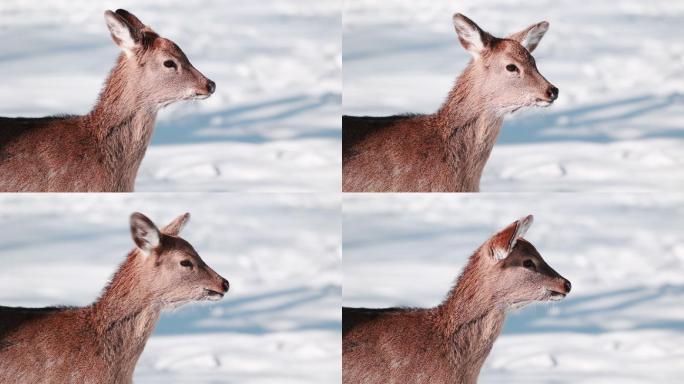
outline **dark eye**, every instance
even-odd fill
[[[523,261],[523,267],[530,269],[535,269],[535,265],[533,261],[529,259],[527,259]]]
[[[172,60],[168,60],[164,61],[163,65],[168,68],[175,68],[177,67],[175,62]]]
[[[508,64],[506,67],[506,70],[510,72],[516,72],[518,71],[518,67],[516,65],[512,64]]]
[[[193,265],[191,261],[187,260],[182,260],[181,262],[180,260],[180,265],[184,267],[189,267],[190,269]]]

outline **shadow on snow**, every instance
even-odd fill
[[[684,320],[664,319],[660,317],[657,309],[645,305],[664,299],[681,297],[684,293],[684,285],[672,285],[666,284],[657,287],[635,286],[573,298],[572,296],[556,305],[562,310],[558,316],[550,317],[542,315],[534,308],[527,308],[509,315],[504,328],[504,333],[509,334],[541,333],[552,332],[575,332],[593,334],[615,331],[616,329],[610,326],[616,318],[620,318],[621,331],[635,330],[660,329],[679,331],[684,331]],[[634,309],[640,306],[639,310],[642,315],[637,316],[632,313],[619,314],[620,312]],[[547,305],[545,302],[539,305]]]
[[[271,125],[275,129],[294,125],[290,139],[321,138],[341,138],[341,131],[338,127],[305,125],[297,122],[287,123],[288,119],[323,108],[338,108],[341,104],[341,95],[336,93],[325,93],[317,96],[307,95],[296,95],[255,103],[241,105],[210,113],[195,113],[180,117],[158,122],[153,139],[152,144],[155,145],[226,141],[254,143],[261,143],[274,140],[268,135],[261,132],[268,132]]]
[[[654,114],[658,114],[671,107],[684,108],[684,95],[674,93],[666,96],[645,95],[602,103],[587,105],[550,113],[530,113],[505,122],[496,145],[570,141],[586,141],[598,143],[604,143],[616,141],[616,136],[607,132],[616,133],[625,126],[639,129],[638,139],[659,138],[684,138],[684,126],[673,127],[657,126],[651,122],[638,125],[633,119]],[[589,128],[583,132],[577,131],[578,128]],[[600,128],[604,123],[606,127]]]
[[[275,331],[263,325],[274,315],[279,316],[286,321],[292,316],[278,313],[289,311],[295,311],[301,308],[305,311],[307,306],[324,305],[327,300],[338,303],[341,296],[341,288],[336,285],[327,285],[317,289],[303,286],[236,298],[231,298],[230,294],[220,302],[206,305],[197,305],[175,312],[163,314],[155,331],[155,335],[195,334],[202,333],[231,332],[253,334],[262,334]],[[314,330],[341,330],[341,320],[327,320],[309,319],[305,316],[299,316],[301,320],[288,331]],[[218,308],[222,311],[221,316],[212,316],[212,312]],[[340,309],[336,306],[331,306],[331,311]]]

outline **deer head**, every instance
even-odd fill
[[[478,275],[483,276],[482,280],[497,301],[511,307],[519,307],[535,301],[549,301],[562,299],[571,291],[571,283],[560,275],[544,261],[542,257],[532,244],[522,238],[533,221],[533,217],[529,215],[511,224],[490,238],[480,249],[476,254],[481,264],[477,268],[484,270]]]
[[[136,212],[131,215],[130,224],[132,237],[139,253],[135,267],[141,288],[147,290],[148,299],[165,307],[175,307],[190,301],[201,300],[220,300],[229,289],[229,282],[219,275],[206,264],[191,245],[177,235],[190,217],[189,213],[185,213],[160,230],[144,215]]]
[[[157,107],[165,106],[179,100],[208,98],[215,90],[215,83],[194,68],[182,50],[172,41],[161,37],[132,14],[124,10],[120,9],[115,12],[105,11],[105,20],[115,44],[123,51],[114,74],[120,75],[121,87],[130,86],[134,89],[128,91],[134,94],[128,96],[138,96],[137,101],[144,100]]]
[[[557,99],[559,90],[545,79],[538,71],[535,60],[531,53],[536,47],[548,29],[549,23],[543,20],[505,38],[497,38],[484,31],[470,19],[463,15],[458,13],[453,16],[453,21],[460,43],[473,57],[466,71],[468,75],[475,78],[476,91],[494,113],[503,114],[516,111],[520,108],[528,106],[549,106]]]

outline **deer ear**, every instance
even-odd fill
[[[149,256],[152,251],[160,245],[160,232],[152,221],[144,215],[138,212],[134,212],[130,218],[130,227],[133,240],[138,248],[142,251],[145,256]]]
[[[162,233],[164,233],[173,236],[177,236],[183,228],[190,218],[190,213],[186,212],[176,218],[162,229]]]
[[[112,38],[116,44],[120,47],[127,57],[131,57],[135,48],[138,46],[139,36],[139,31],[132,26],[121,16],[109,10],[105,11],[105,20],[111,34]]]
[[[536,24],[530,26],[521,31],[512,34],[507,37],[510,39],[517,41],[531,53],[537,46],[544,35],[547,31],[549,27],[549,22],[543,21]]]
[[[483,51],[488,47],[493,37],[484,31],[475,23],[464,15],[458,13],[453,16],[453,23],[460,42],[462,46],[476,58],[480,56]]]
[[[129,12],[123,9],[117,9],[115,13],[120,16],[127,21],[129,25],[138,30],[142,30],[146,28],[147,28],[136,16]]]
[[[520,219],[509,225],[504,229],[493,236],[490,241],[489,244],[493,258],[497,261],[504,259],[508,256],[515,246],[518,239],[523,237],[533,222],[533,215],[529,215]]]

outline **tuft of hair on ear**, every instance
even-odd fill
[[[104,13],[106,23],[112,38],[116,45],[129,57],[133,56],[135,50],[140,44],[142,38],[141,31],[133,26],[124,18],[120,15],[109,10]]]
[[[124,19],[134,28],[140,30],[147,28],[145,24],[144,24],[134,15],[126,10],[122,9],[118,9],[114,12],[120,16]]]
[[[130,218],[130,227],[132,239],[136,245],[146,257],[150,255],[154,249],[160,245],[160,238],[161,236],[159,231],[153,222],[143,214],[135,211]]]
[[[483,52],[487,48],[491,45],[493,38],[490,34],[484,31],[474,22],[463,14],[457,13],[453,15],[452,20],[459,40],[464,49],[471,53],[477,59]]]
[[[489,246],[493,258],[497,261],[504,259],[508,256],[515,246],[518,239],[523,237],[533,222],[533,215],[528,215],[512,223],[492,237],[489,242]]]
[[[511,34],[506,38],[517,41],[531,53],[536,48],[543,37],[548,30],[550,24],[546,21],[543,21],[532,25],[518,32]]]
[[[180,232],[186,225],[190,218],[190,213],[186,212],[176,218],[171,222],[164,227],[161,232],[165,234],[173,236],[177,236]]]

